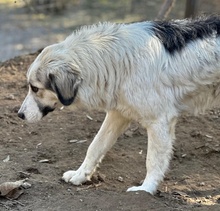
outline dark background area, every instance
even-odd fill
[[[156,18],[164,1],[162,0],[78,0],[0,0],[0,61],[4,61],[15,56],[29,53],[45,47],[50,44],[61,41],[67,36],[82,25],[86,25],[104,21],[119,22],[131,22],[143,20],[151,20]],[[216,13],[220,12],[220,0],[196,0],[198,3],[198,13]],[[186,0],[176,0],[170,12],[167,17],[167,19],[174,18],[184,18],[186,5]]]

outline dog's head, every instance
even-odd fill
[[[72,104],[77,94],[78,88],[81,82],[80,72],[78,66],[72,63],[70,59],[68,59],[69,55],[65,57],[65,53],[60,48],[59,44],[47,47],[43,50],[41,54],[37,57],[30,67],[27,73],[27,80],[29,87],[29,91],[21,107],[18,112],[18,116],[23,119],[27,120],[29,122],[35,122],[40,120],[41,118],[54,110],[58,101],[60,101],[63,105],[67,106]]]

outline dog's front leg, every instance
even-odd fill
[[[169,166],[169,162],[171,157],[172,151],[172,145],[173,141],[175,138],[175,129],[176,119],[175,117],[168,121],[166,117],[163,119],[161,119],[147,127],[148,135],[148,144],[147,157],[146,162],[147,174],[143,183],[141,186],[135,186],[128,189],[127,191],[138,191],[140,190],[148,192],[152,194],[156,192],[159,182],[163,180],[164,175],[167,170]]]
[[[89,180],[90,180],[91,177],[97,166],[110,148],[113,146],[120,134],[124,132],[124,131],[128,126],[130,122],[129,120],[124,117],[118,112],[114,110],[112,110],[107,113],[104,121],[98,133],[89,147],[85,158],[84,161],[78,170],[74,171],[71,170],[64,173],[63,177],[63,181],[70,182],[75,185],[79,185]]]

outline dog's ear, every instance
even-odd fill
[[[50,85],[49,85],[52,90],[56,93],[59,100],[63,105],[67,106],[71,104],[74,100],[76,96],[78,89],[79,86],[82,80],[80,77],[78,72],[74,71],[72,66],[68,64],[63,64],[63,65],[57,68],[52,69],[48,74],[48,77]]]

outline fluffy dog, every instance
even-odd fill
[[[168,168],[172,152],[172,147],[175,136],[175,125],[178,116],[184,112],[200,113],[220,102],[220,16],[210,16],[208,17],[201,17],[193,20],[189,19],[168,21],[153,21],[125,24],[104,23],[82,28],[66,38],[63,42],[46,47],[29,68],[27,75],[27,79],[29,86],[29,91],[18,113],[19,117],[30,122],[36,122],[48,113],[54,110],[58,101],[67,106],[71,104],[90,109],[101,109],[107,112],[106,117],[98,133],[89,147],[84,161],[78,170],[64,172],[63,179],[75,185],[79,185],[90,179],[97,166],[107,152],[115,143],[119,135],[123,133],[132,120],[139,122],[148,131],[148,146],[146,162],[147,173],[142,186],[130,187],[127,191],[134,191],[143,190],[152,194],[157,190],[159,182],[163,180],[164,175]]]

